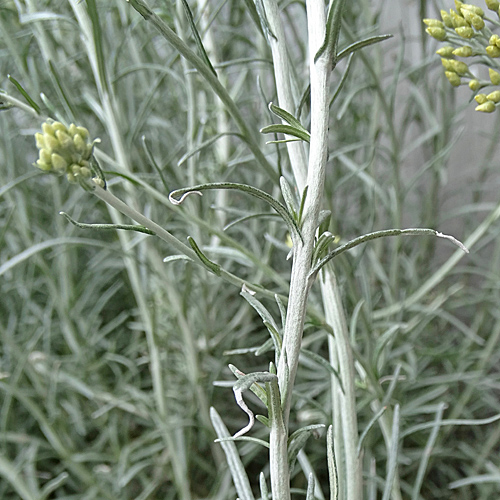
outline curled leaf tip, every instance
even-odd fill
[[[469,252],[468,248],[461,242],[453,236],[444,234],[440,232],[436,231],[436,236],[442,238],[447,239],[451,241],[463,251],[464,253],[468,254]]]
[[[193,194],[196,194],[200,196],[203,196],[202,192],[198,191],[194,190],[196,191],[189,191],[183,194],[182,195],[179,199],[176,199],[175,196],[178,192],[179,191],[175,191],[169,194],[169,200],[172,204],[177,205],[178,205],[182,204],[187,197]]]

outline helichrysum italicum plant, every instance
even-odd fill
[[[92,155],[94,146],[98,139],[91,141],[89,132],[86,128],[72,124],[68,127],[60,122],[49,119],[42,124],[42,133],[35,133],[36,144],[39,151],[39,159],[35,162],[35,166],[46,172],[53,172],[59,174],[65,174],[69,182],[82,184],[91,179],[103,188],[104,184],[103,176],[96,172],[97,165]]]
[[[500,35],[493,33],[492,28],[498,28],[500,15],[500,2],[496,0],[485,0],[486,8],[494,12],[495,19],[487,17],[483,9],[475,5],[465,3],[455,0],[455,10],[451,9],[449,13],[441,9],[441,20],[435,19],[424,19],[424,23],[428,26],[426,30],[428,34],[439,41],[446,42],[445,46],[440,48],[437,53],[441,58],[445,70],[445,74],[451,85],[456,87],[467,83],[472,91],[476,92],[475,99],[478,104],[475,110],[489,113],[494,112],[500,103]],[[470,65],[482,65],[487,67],[489,72],[489,80],[483,79],[471,71]],[[488,88],[488,92],[476,93],[484,88]],[[461,60],[456,58],[464,58],[466,62]]]

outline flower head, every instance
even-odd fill
[[[39,158],[34,165],[44,171],[65,174],[69,182],[88,181],[92,176],[94,160],[92,155],[94,146],[98,139],[91,141],[88,129],[72,124],[67,128],[63,123],[49,119],[42,124],[42,131],[35,134],[36,145],[39,150]]]

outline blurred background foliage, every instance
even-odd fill
[[[255,349],[268,339],[263,323],[235,289],[182,260],[162,261],[173,252],[162,242],[144,234],[77,229],[57,214],[62,210],[83,223],[121,222],[120,216],[87,193],[58,178],[41,174],[31,166],[37,155],[33,136],[43,120],[15,107],[0,113],[0,476],[1,499],[162,499],[235,498],[235,491],[209,419],[209,407],[215,406],[232,434],[246,424],[246,416],[234,405],[228,362],[245,371],[267,368],[271,353],[255,356]],[[480,226],[485,231],[467,256],[444,269],[456,250],[444,240],[421,238],[378,240],[340,257],[335,262],[342,287],[356,359],[360,431],[383,405],[401,404],[399,479],[403,499],[492,499],[500,493],[499,422],[472,425],[499,413],[500,253],[498,221],[485,221],[498,202],[498,116],[483,116],[472,125],[463,125],[467,104],[444,80],[432,43],[420,28],[419,19],[437,14],[430,2],[410,2],[404,20],[389,17],[387,5],[363,1],[347,2],[341,44],[392,30],[395,38],[363,51],[338,66],[331,83],[333,96],[345,74],[346,79],[331,107],[330,150],[324,207],[333,211],[329,229],[344,241],[367,232],[394,227],[431,227],[465,240]],[[240,181],[279,195],[279,187],[254,159],[233,122],[205,82],[126,1],[0,1],[1,106],[9,108],[9,96],[26,102],[7,75],[14,77],[47,116],[82,125],[102,141],[96,153],[113,192],[179,237],[193,236],[209,257],[235,274],[286,296],[290,267],[285,227],[261,203],[234,193],[209,193],[176,207],[167,202],[170,190],[203,182]],[[188,2],[210,60],[254,134],[274,120],[266,105],[276,99],[271,55],[249,2],[203,0]],[[330,424],[330,374],[316,356],[328,359],[327,336],[318,290],[313,289],[300,369],[291,420],[299,425]],[[282,2],[298,103],[307,86],[304,2]],[[376,499],[383,489],[387,452],[387,429],[382,418],[367,434],[363,449],[367,498]],[[297,499],[307,484],[303,471],[312,466],[328,496],[324,432],[305,447],[293,473]],[[151,1],[156,13],[194,49],[198,50],[182,3]],[[251,442],[238,445],[258,496],[257,477],[268,465],[267,451]],[[264,136],[258,140],[269,162],[287,177],[290,171],[284,145],[266,145]],[[476,146],[475,165],[466,164],[456,151],[462,145]],[[299,110],[303,125],[309,126],[308,100]],[[409,16],[415,22],[410,40],[403,26]],[[266,427],[256,424],[253,435],[267,439]],[[228,223],[253,214],[265,214],[226,228]],[[441,420],[456,419],[463,425],[441,425]],[[277,315],[275,302],[259,297]]]

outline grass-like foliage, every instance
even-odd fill
[[[10,500],[291,499],[373,500],[490,499],[500,496],[500,413],[498,365],[500,356],[499,113],[484,115],[480,128],[459,125],[467,112],[442,74],[434,70],[436,48],[422,26],[419,38],[408,40],[401,31],[386,36],[387,10],[365,0],[322,2],[161,0],[18,0],[0,2],[0,499]],[[429,2],[421,0],[415,14],[456,47],[463,45],[452,26],[436,24]],[[473,39],[486,36],[474,10],[457,3]],[[464,142],[478,148],[474,170],[453,152]],[[498,30],[498,2],[488,1],[488,29]],[[468,76],[482,85],[495,84],[496,72],[489,82],[475,72]],[[490,113],[498,103],[493,93],[486,96]],[[486,67],[489,54],[475,54]],[[450,61],[446,72],[461,68]]]

